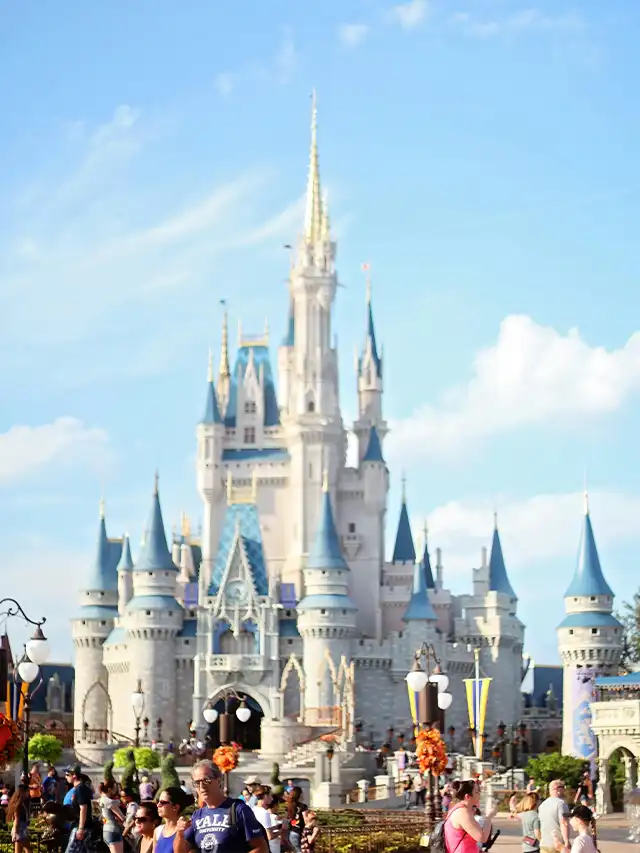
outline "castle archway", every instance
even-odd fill
[[[220,715],[226,713],[230,714],[230,740],[239,744],[245,750],[255,750],[261,747],[261,724],[265,713],[258,701],[244,692],[239,692],[240,699],[234,696],[225,698],[224,694],[212,697],[211,704],[218,713],[216,721],[209,725],[206,736],[207,746],[214,749],[220,745]],[[252,713],[247,722],[243,723],[236,717],[236,712],[243,699]]]

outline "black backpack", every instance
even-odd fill
[[[247,805],[243,800],[233,799],[229,812],[229,826],[235,830],[238,834],[237,826],[238,824],[237,817],[237,809],[240,804]],[[262,836],[268,847],[269,845],[269,841],[266,830],[260,823],[260,827]],[[246,849],[249,850],[249,845],[246,841]]]
[[[444,829],[446,818],[436,823],[433,829],[427,836],[426,832],[421,839],[421,846],[428,847],[430,853],[447,853],[445,839]]]

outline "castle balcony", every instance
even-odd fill
[[[258,684],[261,679],[267,665],[267,661],[264,656],[252,654],[208,654],[206,660],[206,668],[212,679],[216,684],[222,684],[231,681],[244,681],[250,684]]]
[[[640,741],[640,700],[615,700],[613,701],[598,701],[590,704],[592,717],[591,722],[591,728],[596,735],[601,736],[629,737],[638,745]]]

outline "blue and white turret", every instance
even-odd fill
[[[80,594],[78,612],[72,623],[73,638],[75,648],[76,686],[76,700],[74,708],[74,728],[81,732],[84,728],[106,730],[109,726],[108,675],[103,663],[103,645],[113,626],[114,620],[118,613],[118,584],[117,567],[121,550],[121,542],[108,540],[106,525],[104,502],[101,501],[98,533],[95,558],[91,566],[88,577]]]
[[[325,473],[320,516],[315,536],[304,571],[305,594],[298,606],[298,626],[303,642],[306,678],[305,700],[307,720],[311,723],[315,722],[314,716],[319,709],[333,707],[332,681],[326,667],[326,654],[338,666],[343,656],[349,659],[350,641],[355,634],[356,620],[356,609],[349,595],[350,570],[344,558],[334,520],[327,475]]]
[[[406,564],[413,565],[416,560],[416,552],[408,513],[406,497],[406,481],[403,477],[402,486],[402,497],[401,508],[393,554],[392,559],[392,564]]]
[[[118,611],[121,616],[133,594],[133,581],[132,577],[133,563],[131,551],[129,535],[125,532],[123,541],[120,560],[117,567],[118,583]]]
[[[178,569],[172,559],[167,543],[158,490],[158,479],[156,475],[151,509],[140,552],[133,569],[133,595],[126,608],[120,624],[126,629],[130,654],[130,690],[134,690],[139,680],[146,697],[145,714],[152,720],[163,719],[163,734],[166,739],[174,739],[179,733],[176,729],[176,684],[175,639],[183,624],[184,610],[175,597]],[[131,714],[130,709],[123,709],[122,715]],[[119,731],[131,729],[129,725]]]
[[[587,495],[585,495],[584,518],[576,569],[565,595],[566,615],[558,627],[558,645],[564,671],[563,753],[590,760],[595,753],[594,737],[588,737],[589,705],[594,677],[616,674],[622,649],[623,629],[613,614],[614,595],[602,571],[591,520]]]
[[[220,522],[219,507],[224,487],[224,477],[222,459],[225,429],[214,381],[213,357],[210,352],[204,412],[196,430],[197,440],[197,480],[198,490],[203,502],[203,516],[202,535],[203,549],[201,573],[202,589],[206,590],[210,579],[213,554],[216,546]],[[229,395],[230,389],[226,374],[229,368],[223,368],[224,357],[221,362],[221,373],[219,379],[219,387]],[[227,350],[223,344],[223,353]]]
[[[364,346],[356,361],[358,404],[358,418],[354,424],[354,431],[358,439],[359,461],[363,460],[369,448],[371,427],[375,427],[379,438],[383,440],[387,432],[387,426],[383,416],[382,398],[383,394],[383,360],[378,348],[373,315],[370,278],[367,276],[366,299],[366,316]]]

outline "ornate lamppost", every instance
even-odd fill
[[[203,711],[203,716],[206,722],[211,726],[219,717],[219,740],[221,745],[230,743],[232,739],[232,716],[229,711],[229,701],[234,698],[240,703],[235,712],[237,719],[242,723],[247,723],[251,716],[251,711],[247,704],[246,699],[241,697],[234,691],[230,689],[223,693],[222,697],[224,700],[224,712],[219,714],[210,701]]]
[[[131,701],[135,722],[135,747],[140,747],[140,742],[141,719],[145,706],[145,697],[140,679],[138,679],[136,689],[131,696]]]
[[[23,776],[28,777],[29,767],[28,750],[30,731],[30,706],[32,695],[42,684],[40,668],[49,658],[50,650],[49,644],[42,630],[42,626],[46,621],[46,617],[39,620],[32,620],[28,617],[20,604],[14,598],[3,598],[0,602],[0,606],[9,605],[2,614],[6,617],[19,616],[28,624],[35,626],[34,636],[26,643],[24,654],[17,667],[17,674],[22,682],[28,686],[24,696],[24,735],[23,758]],[[30,685],[40,679],[35,688],[31,689]],[[16,673],[14,670],[14,680],[17,685]]]
[[[424,643],[415,651],[413,667],[406,677],[407,684],[414,693],[421,694],[424,690],[424,707],[418,710],[418,725],[422,727],[444,729],[444,712],[451,706],[452,696],[447,690],[449,683],[449,677],[441,672],[440,661],[433,645]],[[434,785],[433,773],[429,772],[427,781],[428,785],[425,809],[427,829],[431,831],[441,811],[440,804],[439,787]],[[424,659],[425,668],[421,665]]]
[[[334,749],[333,745],[329,745],[326,750],[326,754],[328,761],[328,776],[329,776],[328,780],[331,785],[332,781],[332,760],[334,756]]]

